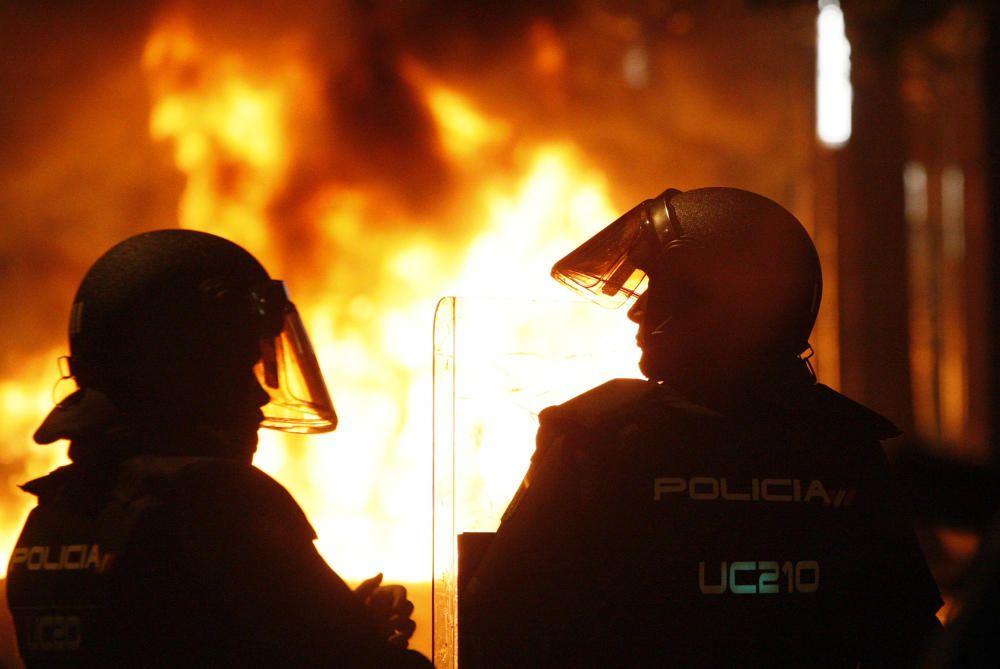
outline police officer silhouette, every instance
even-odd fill
[[[706,188],[682,192],[672,189],[635,207],[553,266],[554,278],[606,304],[635,300],[628,316],[637,323],[642,371],[648,380],[613,380],[542,412],[532,464],[468,590],[462,645],[477,666],[597,667],[831,667],[911,665],[936,627],[940,596],[893,488],[880,442],[900,433],[889,420],[817,382],[809,363],[809,339],[821,298],[821,271],[815,247],[801,224],[781,206],[758,194],[731,188]]]
[[[271,279],[259,262],[239,246],[214,235],[186,230],[162,230],[131,237],[106,252],[85,275],[74,300],[70,324],[70,370],[80,388],[52,411],[34,435],[39,444],[68,438],[71,463],[22,487],[38,499],[13,550],[8,572],[8,600],[15,622],[20,653],[28,667],[125,666],[297,666],[390,667],[430,666],[426,659],[404,648],[413,632],[412,606],[401,586],[380,587],[376,577],[353,593],[314,549],[315,533],[302,510],[282,486],[252,465],[259,426],[300,433],[333,431],[338,420],[303,324],[281,281]]]

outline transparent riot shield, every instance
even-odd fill
[[[438,669],[459,667],[459,592],[492,535],[529,465],[541,409],[558,404],[611,378],[639,377],[635,340],[636,326],[628,321],[624,310],[607,310],[586,301],[539,301],[445,297],[438,302],[434,320],[433,537],[433,660]]]

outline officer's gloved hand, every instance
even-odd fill
[[[353,592],[362,600],[372,613],[379,627],[380,632],[389,644],[402,648],[406,647],[416,628],[416,624],[410,617],[415,607],[408,599],[405,587],[398,585],[381,585],[383,575],[380,573],[375,576],[362,582]]]

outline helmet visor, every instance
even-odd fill
[[[640,255],[637,251],[644,234],[644,227],[648,220],[646,202],[643,202],[619,218],[557,262],[552,268],[551,276],[568,287],[603,306],[616,309],[629,300],[637,298],[645,289],[646,273],[636,265]]]
[[[263,409],[264,418],[260,426],[292,433],[319,433],[332,431],[336,428],[338,420],[320,368],[308,335],[296,308],[291,302],[285,302],[280,332],[273,336],[264,335],[260,341],[261,357],[254,369],[258,379],[271,399]]]

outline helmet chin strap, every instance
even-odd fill
[[[803,362],[813,382],[816,382],[817,378],[814,366],[811,362],[811,358],[813,357],[815,352],[811,345],[807,341],[806,347],[798,356],[799,360]]]
[[[658,357],[651,352],[658,347],[655,341],[660,337],[667,334],[670,323],[673,321],[673,315],[663,320],[651,330],[642,334],[642,344],[643,358],[650,364],[656,365],[653,361]],[[663,378],[662,370],[658,371],[653,368],[646,368],[641,370],[643,374],[649,377],[662,382]]]
[[[675,318],[671,316],[665,319],[658,324],[654,329],[649,332],[649,336],[657,336],[662,335],[666,333],[669,325]]]

